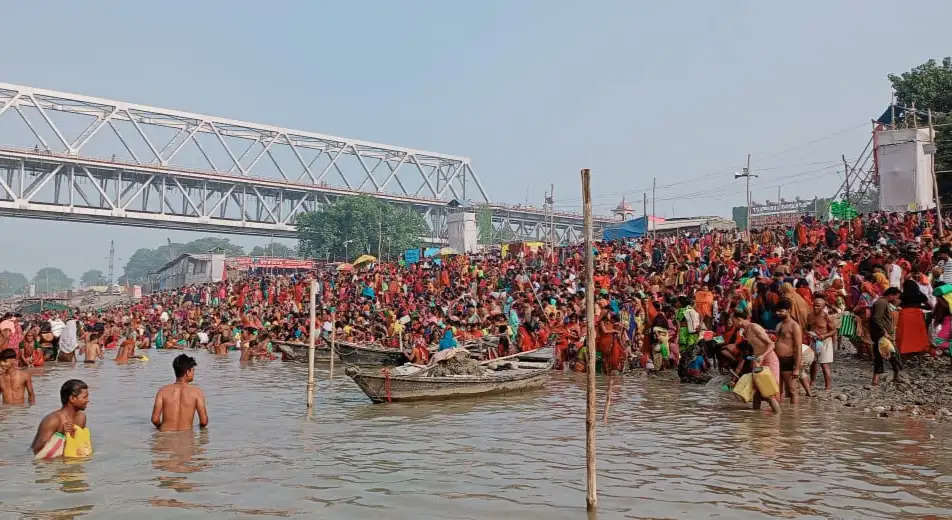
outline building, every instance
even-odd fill
[[[630,204],[627,203],[625,198],[623,197],[617,207],[612,210],[612,213],[617,216],[618,216],[620,221],[625,221],[629,219],[629,217],[634,215],[634,211]]]
[[[638,238],[653,233],[664,235],[670,235],[680,233],[705,233],[711,231],[731,231],[737,228],[733,220],[722,217],[714,216],[701,216],[695,217],[672,218],[668,219],[647,217],[638,218],[605,227],[602,237],[603,240],[621,240],[629,238]]]
[[[711,231],[732,231],[737,228],[733,220],[727,218],[716,216],[698,216],[696,217],[681,217],[661,219],[648,219],[648,224],[647,228],[649,232],[656,232],[660,234],[691,233],[705,233]]]
[[[223,279],[225,270],[225,255],[217,253],[195,254],[185,253],[167,263],[150,276],[150,288],[153,292],[173,289],[194,284],[201,284],[220,281]]]

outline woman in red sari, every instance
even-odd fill
[[[596,329],[596,346],[597,350],[602,356],[603,367],[606,374],[610,374],[614,371],[621,371],[624,365],[625,353],[621,342],[619,336],[620,331],[613,321],[611,312],[603,311]]]

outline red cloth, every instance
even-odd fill
[[[896,336],[898,349],[901,354],[909,354],[913,353],[926,352],[931,346],[927,332],[925,322],[923,311],[918,308],[903,308],[899,313]]]

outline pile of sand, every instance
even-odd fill
[[[469,353],[464,349],[453,349],[450,351],[445,351],[434,357],[435,361],[432,367],[428,370],[427,375],[431,377],[439,377],[459,375],[483,375],[488,371],[476,361],[469,357]]]

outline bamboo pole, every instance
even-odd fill
[[[933,150],[931,158],[931,164],[932,176],[934,184],[934,193],[936,205],[936,218],[938,226],[939,243],[941,243],[944,236],[944,227],[941,206],[941,199],[939,193],[939,189],[936,172],[935,165],[937,154],[937,150]],[[930,133],[930,143],[935,147],[935,131],[933,123],[932,111],[929,108],[928,115],[928,122]]]
[[[331,313],[332,327],[330,338],[330,357],[329,378],[333,379],[335,359],[336,355],[336,309]]]
[[[316,296],[316,280],[312,280],[310,285],[309,306],[310,322],[309,337],[308,360],[307,400],[307,409],[313,408],[315,380],[314,372],[315,358],[315,318]]]
[[[587,470],[586,479],[587,487],[586,506],[588,511],[594,511],[597,506],[595,429],[596,423],[595,352],[594,295],[594,261],[592,247],[593,236],[592,225],[592,213],[590,187],[590,169],[581,169],[584,224],[585,267],[586,348],[587,376],[586,435],[586,462]]]

